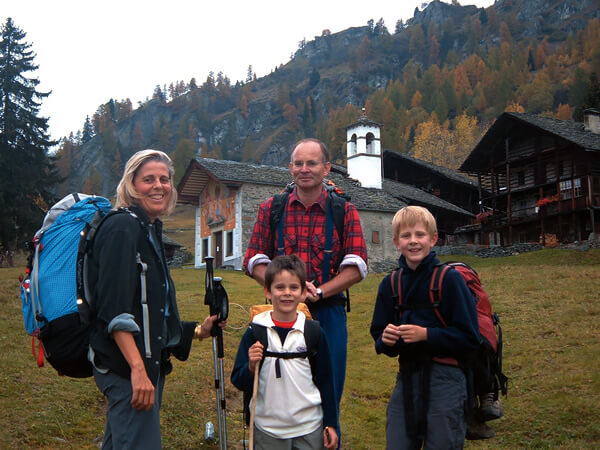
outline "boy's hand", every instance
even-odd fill
[[[324,444],[325,448],[329,449],[333,449],[337,448],[338,441],[338,437],[335,428],[331,427],[325,427],[324,430]]]
[[[407,325],[401,325],[397,327],[400,336],[404,341],[406,343],[414,343],[427,340],[427,328],[416,325],[405,324]]]
[[[257,341],[249,348],[248,353],[249,361],[248,365],[250,373],[254,374],[257,363],[258,365],[262,359],[263,351],[263,345],[259,342],[261,341]]]
[[[400,337],[399,327],[392,324],[388,324],[384,330],[382,336],[382,341],[385,345],[390,346],[394,346],[397,342]]]

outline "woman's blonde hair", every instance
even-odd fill
[[[407,206],[397,211],[392,221],[393,233],[394,239],[398,239],[400,229],[404,227],[411,227],[417,224],[423,224],[431,236],[434,236],[437,232],[437,228],[436,221],[430,211],[423,207],[417,206]]]
[[[169,214],[174,209],[177,199],[177,192],[173,184],[174,169],[172,161],[166,153],[158,150],[148,149],[136,152],[127,162],[123,174],[117,188],[116,208],[133,206],[138,204],[137,200],[139,197],[134,187],[134,179],[139,169],[148,162],[153,161],[164,163],[168,169],[170,186],[171,186],[170,197],[167,208],[164,213]]]

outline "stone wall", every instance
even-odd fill
[[[398,258],[398,252],[393,243],[392,225],[391,225],[394,213],[367,211],[359,211],[362,229],[367,248],[369,268],[373,267],[377,268],[383,262],[392,259]]]
[[[439,255],[447,256],[450,255],[469,255],[484,258],[514,256],[523,253],[545,249],[541,244],[530,244],[524,243],[505,247],[497,246],[487,247],[472,245],[448,246],[437,246],[433,249]],[[370,262],[368,270],[372,273],[383,273],[390,272],[398,266],[397,260],[400,255],[398,253],[397,257],[379,261]],[[565,249],[583,251],[596,248],[600,248],[600,239],[592,239],[585,241],[578,241],[560,246],[561,249]]]
[[[241,239],[242,255],[244,255],[250,239],[257,216],[260,203],[265,201],[272,196],[282,191],[283,187],[279,186],[266,185],[262,185],[246,183],[241,187],[242,193],[242,221]]]

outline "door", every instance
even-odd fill
[[[223,232],[221,231],[217,231],[219,232],[214,233],[215,249],[214,256],[215,254],[215,268],[220,268],[223,264],[223,247],[222,243],[223,239]]]

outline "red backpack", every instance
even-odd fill
[[[482,340],[474,362],[473,372],[476,394],[494,392],[497,399],[499,389],[506,396],[508,379],[502,372],[502,330],[499,324],[499,316],[493,312],[489,297],[483,288],[479,276],[475,270],[465,263],[453,261],[436,265],[433,271],[430,284],[430,296],[431,306],[444,327],[448,325],[438,309],[443,297],[442,288],[445,275],[451,269],[457,270],[463,278],[475,298],[479,330]],[[398,315],[396,319],[398,324],[403,309],[402,302],[402,289],[401,282],[402,268],[392,271],[391,281],[393,296],[398,298]]]

